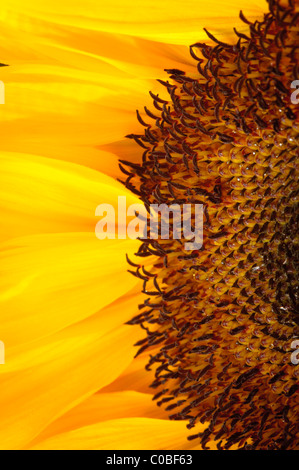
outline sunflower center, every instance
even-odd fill
[[[179,70],[167,70],[170,80],[159,82],[166,87],[170,97],[169,102],[151,93],[155,111],[145,108],[146,118],[136,113],[145,130],[143,134],[129,136],[144,148],[142,163],[138,164],[122,161],[127,168],[126,186],[140,196],[146,208],[153,204],[202,204],[204,208],[203,245],[200,250],[186,251],[181,240],[173,239],[142,240],[137,255],[142,258],[155,256],[152,269],[137,266],[136,274],[143,279],[143,291],[147,296],[138,315],[129,322],[141,325],[146,332],[145,338],[138,343],[140,353],[147,350],[150,356],[148,367],[155,370],[156,400],[169,411],[171,420],[189,420],[188,428],[196,430],[196,423],[208,423],[203,433],[194,432],[188,439],[199,439],[204,449],[210,440],[217,440],[219,448],[229,449],[233,446],[246,449],[292,449],[298,447],[298,427],[297,423],[299,366],[291,360],[295,339],[299,338],[298,219],[298,178],[299,170],[298,147],[299,126],[297,104],[291,101],[292,83],[298,78],[298,7],[292,2],[269,1],[269,11],[261,22],[249,23],[241,12],[241,17],[248,27],[247,35],[236,31],[237,39],[234,45],[221,42],[207,32],[217,45],[195,44],[189,48],[198,68],[192,77]]]

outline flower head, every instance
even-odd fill
[[[142,164],[123,162],[129,170],[125,185],[137,194],[149,210],[150,204],[204,204],[203,247],[188,253],[181,240],[148,239],[143,241],[137,253],[138,257],[157,256],[150,272],[137,265],[136,273],[143,281],[143,292],[149,295],[131,324],[140,324],[146,332],[146,337],[137,343],[141,352],[147,350],[150,356],[148,367],[155,370],[154,388],[159,406],[165,407],[171,420],[189,420],[188,429],[196,428],[197,423],[209,423],[205,430],[190,435],[188,439],[199,439],[204,449],[211,440],[216,440],[219,448],[229,449],[234,445],[247,449],[292,449],[298,447],[298,370],[291,360],[293,339],[298,337],[299,280],[298,275],[298,179],[299,171],[298,148],[298,111],[290,99],[290,85],[298,76],[298,5],[293,2],[269,1],[269,10],[262,21],[249,22],[241,12],[240,16],[248,26],[247,34],[236,32],[236,42],[231,44],[218,40],[207,31],[215,46],[197,43],[190,47],[191,55],[197,63],[197,72],[191,75],[177,69],[167,70],[170,80],[161,82],[169,93],[169,101],[151,93],[156,111],[145,110],[144,116],[137,114],[145,133],[131,136],[144,150]]]
[[[262,448],[294,448],[298,439],[295,420],[297,369],[290,361],[291,337],[297,337],[298,270],[297,199],[298,157],[296,151],[298,133],[297,108],[290,101],[290,81],[297,77],[298,2],[269,2],[270,9],[262,21],[255,21],[265,10],[265,1],[246,0],[246,13],[237,18],[240,1],[174,0],[161,2],[149,0],[74,1],[1,0],[0,60],[5,65],[0,72],[5,91],[5,105],[0,105],[1,121],[0,184],[1,232],[0,298],[1,312],[0,353],[5,352],[5,365],[0,356],[0,447],[4,449],[143,449]],[[95,210],[102,201],[116,207],[120,194],[134,204],[141,199],[146,207],[153,202],[199,203],[204,205],[204,244],[200,250],[186,251],[179,240],[97,240]],[[126,189],[115,180],[121,176],[117,161],[125,172]],[[165,66],[169,77],[156,83]],[[141,104],[146,106],[144,113],[134,113]],[[236,40],[231,39],[233,27],[238,30]],[[130,267],[135,276],[128,276],[127,253]],[[153,90],[146,102],[146,90]]]

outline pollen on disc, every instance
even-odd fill
[[[298,264],[299,260],[298,189],[299,160],[298,156],[299,108],[292,98],[291,84],[298,79],[299,1],[271,1],[263,20],[252,23],[241,13],[241,17],[245,24],[242,33],[237,31],[235,44],[225,44],[206,31],[211,45],[198,43],[189,47],[197,70],[189,76],[179,69],[167,70],[169,78],[159,82],[168,90],[168,101],[152,93],[153,108],[136,114],[145,131],[137,135],[129,135],[142,147],[143,157],[139,164],[121,161],[126,174],[125,185],[140,197],[148,211],[151,204],[202,204],[204,208],[203,245],[199,250],[185,251],[184,239],[141,239],[138,253],[140,265],[130,262],[132,271],[140,280],[145,299],[138,315],[128,323],[142,325],[145,337],[137,344],[140,353],[147,351],[149,359],[148,366],[155,374],[154,387],[156,403],[167,411],[171,420],[186,420],[190,438],[206,449],[211,441],[216,441],[219,449],[298,449],[298,387],[299,367],[291,360],[293,339],[299,338]],[[149,256],[154,259],[151,267],[142,264]],[[198,423],[207,424],[204,432],[197,432]]]

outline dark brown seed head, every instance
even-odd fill
[[[150,357],[148,367],[155,370],[154,386],[158,403],[169,411],[170,419],[189,421],[188,428],[195,431],[189,439],[199,439],[204,449],[213,439],[221,450],[237,446],[244,449],[294,449],[299,447],[298,410],[298,388],[299,366],[291,362],[292,342],[299,337],[298,224],[298,173],[299,105],[291,103],[291,83],[298,78],[299,2],[269,0],[269,11],[261,22],[249,23],[241,12],[241,18],[249,26],[246,34],[236,32],[237,40],[233,45],[219,41],[207,32],[216,45],[194,44],[190,49],[199,73],[189,76],[179,70],[168,70],[169,81],[159,81],[168,89],[169,102],[151,93],[155,109],[137,117],[146,130],[143,134],[129,136],[145,149],[141,164],[122,163],[126,168],[126,185],[139,196],[147,208],[150,204],[199,203],[204,205],[204,243],[202,249],[191,252],[185,251],[183,240],[142,240],[138,253],[140,257],[155,256],[153,267],[143,271],[138,266],[137,275],[143,282],[143,291],[148,294],[138,316],[129,322],[141,325],[146,333],[138,352],[148,350]],[[208,424],[204,433],[195,433],[198,422]]]

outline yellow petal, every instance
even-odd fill
[[[122,139],[128,134],[140,132],[140,125],[136,118],[136,109],[146,105],[150,106],[151,100],[147,90],[155,91],[158,85],[152,81],[134,77],[124,78],[115,73],[105,74],[100,64],[97,72],[51,65],[34,64],[1,68],[1,79],[5,84],[5,106],[0,106],[0,114],[2,134],[1,149],[9,151],[28,153],[76,162],[102,170],[101,162],[107,167],[107,159],[102,159],[97,146]],[[113,168],[117,167],[116,159],[113,160]]]
[[[103,393],[113,393],[124,390],[133,390],[139,392],[153,395],[156,393],[154,389],[149,386],[155,379],[153,370],[148,371],[144,370],[149,358],[147,353],[145,352],[133,360],[123,372],[115,381],[110,383],[107,387],[103,389]],[[135,355],[138,350],[137,346],[135,349]]]
[[[108,420],[132,417],[146,417],[164,419],[168,419],[168,414],[154,403],[151,395],[132,391],[123,391],[125,392],[105,393],[98,393],[92,396],[54,422],[39,435],[29,446],[35,445],[57,434],[68,432],[74,429],[91,425]]]
[[[1,410],[0,433],[0,449],[21,449],[54,420],[102,387],[116,378],[132,359],[133,353],[132,342],[137,339],[141,332],[126,326],[115,328],[108,332],[102,327],[104,318],[100,314],[95,316],[68,328],[52,336],[46,341],[40,341],[30,347],[27,352],[28,367],[16,372],[6,372],[6,365],[0,367],[0,394]]]
[[[1,312],[0,316],[1,330],[1,340],[11,347],[32,341],[37,337],[46,336],[77,321],[81,320],[95,313],[131,289],[136,283],[136,278],[128,275],[125,254],[133,251],[136,246],[136,242],[132,240],[98,240],[94,234],[83,234],[58,234],[34,236],[15,239],[1,246],[0,290]]]
[[[78,1],[66,0],[62,3],[57,1],[49,3],[42,3],[38,0],[30,0],[24,4],[19,0],[5,0],[2,9],[2,16],[3,21],[16,27],[23,31],[29,31],[37,27],[45,34],[50,30],[53,24],[65,25],[79,27],[86,29],[140,37],[152,40],[175,44],[191,44],[204,38],[202,27],[212,28],[220,33],[229,31],[235,26],[239,27],[242,22],[237,20],[240,7],[240,0],[232,0],[225,2],[206,0],[187,0],[183,2],[179,0],[156,2],[149,0],[135,0],[134,5],[128,0],[115,0],[105,3],[104,8],[102,3],[95,0]],[[260,2],[256,0],[250,0],[244,6],[244,11],[249,19],[255,19],[257,15],[261,15],[266,9],[266,1]]]
[[[21,41],[17,41],[17,35],[13,34],[14,28],[6,25],[1,28],[0,35],[3,39],[0,48],[2,61],[9,63],[13,66],[23,64],[35,63],[57,65],[88,71],[99,72],[100,68],[103,74],[112,75],[118,74],[120,79],[125,77],[156,78],[163,72],[164,68],[178,68],[183,65],[188,70],[195,69],[196,65],[188,52],[187,44],[183,46],[159,43],[121,34],[98,31],[57,24],[43,36],[39,27],[23,33]],[[34,39],[38,36],[38,41]]]
[[[1,230],[0,240],[27,235],[40,233],[67,232],[94,232],[97,220],[95,216],[96,207],[103,203],[111,204],[115,209],[117,223],[118,205],[118,196],[126,196],[127,206],[139,202],[138,198],[124,188],[122,184],[99,172],[78,165],[30,155],[0,152],[0,201],[1,219],[0,226]],[[98,151],[100,158],[109,163],[113,156],[106,152]]]
[[[186,428],[186,422],[144,418],[122,418],[98,423],[54,436],[32,447],[32,449],[39,450],[161,450],[165,449],[169,450],[173,449],[178,450],[192,449],[195,446],[194,441],[187,441],[187,437],[190,432]],[[196,428],[196,433],[207,426],[202,425]]]

